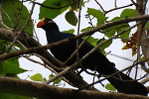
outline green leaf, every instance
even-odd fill
[[[77,17],[74,12],[75,11],[70,10],[72,11],[68,11],[65,15],[65,17],[66,21],[72,25],[76,26],[76,25],[78,21]]]
[[[62,79],[60,78],[59,78],[53,81],[54,86],[55,84],[59,84],[60,83]],[[49,78],[50,80],[52,78],[56,76],[52,74],[51,74],[50,73]]]
[[[138,15],[138,13],[135,9],[131,9],[130,8],[123,10],[120,16],[120,17],[125,18],[134,17]]]
[[[129,37],[130,29],[129,31],[130,27],[128,23],[124,23],[126,24],[122,24],[114,26],[107,28],[102,31],[107,37],[111,37],[115,35],[116,32],[118,34],[124,31],[127,31],[120,35],[120,38],[125,39]],[[117,21],[123,19],[122,17],[116,17],[112,19],[111,22]]]
[[[99,40],[100,39],[96,39],[90,36],[91,37],[85,37],[85,41],[86,39],[91,45],[96,46]]]
[[[103,33],[108,37],[110,38],[115,35],[115,34],[117,30],[115,27],[110,27],[105,29],[101,32]]]
[[[118,21],[124,19],[121,17],[115,17],[110,21],[114,22],[112,21]]]
[[[97,25],[99,25],[104,24],[107,18],[105,17],[104,13],[99,10],[92,8],[88,8],[87,13],[88,11],[88,14],[93,16],[97,18]]]
[[[0,95],[0,99],[34,99],[30,97],[17,95],[8,93],[2,93],[1,91]],[[15,90],[14,89],[14,91],[15,91]]]
[[[145,25],[145,29],[148,30],[149,30],[149,23],[148,21]]]
[[[57,79],[53,81],[53,84],[59,84],[60,83],[62,79]]]
[[[52,19],[56,17],[66,10],[69,6],[71,2],[70,0],[45,0],[42,4],[49,7],[50,8],[42,7],[41,5],[40,9],[39,18],[48,17],[46,18],[51,18]]]
[[[32,35],[33,29],[33,24],[29,13],[27,9],[22,3],[21,1],[17,0],[3,0],[2,7],[2,15],[4,23],[5,24],[8,26],[17,30],[23,29],[23,31],[29,33],[31,35]]]
[[[81,1],[81,6],[84,6],[85,2],[82,1],[84,0],[75,0],[71,0],[71,10],[76,10],[77,11],[80,7],[80,1]]]
[[[26,70],[23,69],[19,67],[19,65],[18,58],[13,58],[6,60],[0,63],[0,74],[6,74],[13,75],[25,72]]]
[[[105,88],[108,90],[112,91],[116,91],[116,88],[111,84],[106,84]]]
[[[31,80],[38,81],[44,81],[44,80],[41,74],[39,73],[35,74],[30,77]]]
[[[120,35],[121,40],[122,39],[126,39],[129,38],[130,30],[129,31],[130,27],[128,23],[124,24],[122,24],[117,26],[117,32],[118,34],[126,30],[127,30],[127,31]]]
[[[112,31],[116,30],[114,31],[118,33],[117,34],[121,33],[121,32],[125,31],[127,32],[125,32],[121,35],[120,36],[121,39],[127,39],[129,36],[130,32],[129,28],[130,30],[130,27],[128,23],[124,23],[126,24],[121,24],[113,27],[112,26],[113,30],[111,28],[111,32]],[[117,21],[123,19],[123,17],[116,17],[111,20],[113,21]],[[127,30],[128,31],[126,31],[126,30]]]
[[[0,54],[4,53],[7,49],[8,43],[6,40],[1,40],[0,38]]]
[[[70,30],[66,30],[62,31],[65,33],[72,34],[76,31],[73,29],[68,29]]]
[[[82,28],[81,32],[85,32],[89,31],[93,29],[93,27],[87,27],[83,29]]]

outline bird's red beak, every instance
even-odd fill
[[[40,21],[39,21],[37,25],[37,28],[41,28],[44,24],[45,26],[45,22],[44,19]]]

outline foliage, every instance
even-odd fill
[[[138,12],[134,9],[129,9],[131,8],[127,9],[124,9],[121,14],[120,16],[123,18],[125,18],[134,17],[138,15]]]
[[[0,99],[33,99],[30,97],[24,96],[14,95],[16,94],[4,93],[0,93]]]
[[[36,81],[44,81],[44,80],[41,74],[39,73],[35,74],[30,77],[31,80]]]
[[[92,8],[88,8],[88,11],[87,11],[89,15],[91,15],[97,19],[97,25],[101,25],[104,24],[107,18],[102,11]]]
[[[18,58],[14,58],[7,60],[0,63],[0,74],[4,74],[7,75],[12,76],[16,75],[20,73],[22,73],[26,70],[21,69],[19,66]]]
[[[60,78],[57,79],[53,81],[53,85],[59,85],[59,83],[60,83],[62,79]],[[49,77],[50,80],[52,78],[56,76],[52,74],[50,74]]]
[[[3,0],[2,6],[1,7],[2,17],[4,24],[11,28],[15,31],[22,31],[28,34],[32,37],[33,35],[33,28],[34,28],[30,13],[27,8],[27,7],[23,5],[21,1],[17,0]],[[80,0],[45,0],[40,7],[39,18],[47,17],[53,19],[59,16],[60,15],[64,15],[64,19],[72,26],[76,26],[78,22],[78,10],[81,3],[82,8],[84,7],[87,2],[83,0],[81,1],[83,2],[79,3]],[[96,33],[104,35],[104,37],[100,39],[95,38],[92,36],[84,37],[83,39],[87,40],[88,42],[94,46],[101,43],[101,42],[105,41],[105,43],[100,46],[100,48],[101,52],[105,53],[105,49],[109,47],[112,43],[112,40],[107,40],[118,34],[121,34],[117,37],[120,39],[126,44],[123,48],[124,49],[132,49],[133,55],[137,54],[136,53],[137,47],[136,41],[137,39],[136,35],[137,33],[132,34],[134,35],[129,35],[131,34],[130,23],[125,23],[123,24],[122,24],[103,29]],[[138,15],[138,12],[134,9],[129,8],[122,10],[121,14],[113,18],[111,18],[107,17],[105,12],[101,10],[93,8],[87,8],[87,16],[91,17],[91,20],[93,20],[93,26],[89,25],[80,30],[82,31],[80,32],[87,32],[91,30],[95,27],[101,26],[106,23],[113,22],[131,17],[134,17]],[[19,60],[18,62],[19,57],[16,57],[0,62],[0,76],[8,76],[17,78],[17,74],[22,73],[23,73],[27,70],[25,70],[20,67]],[[17,52],[17,51],[22,49],[23,48],[21,45],[13,44],[10,42],[3,40],[0,37],[0,54],[12,52]],[[24,99],[31,99],[33,98],[21,96],[5,93],[0,93],[0,99],[17,99],[15,98]],[[29,77],[31,80],[36,81],[42,82],[43,81],[48,81],[39,73],[37,73]],[[115,91],[115,88],[110,84],[106,84],[105,88],[111,91]],[[69,33],[71,34],[75,33],[75,29],[64,30],[65,33]],[[58,85],[61,81],[61,79],[56,79],[58,80],[53,81],[53,85]],[[147,22],[145,26],[145,30],[149,30],[149,22]],[[55,77],[54,75],[50,74],[49,79]],[[37,0],[32,0],[35,1]]]
[[[65,19],[66,19],[69,24],[70,22],[70,24],[75,26],[76,25],[78,20],[76,15],[75,15],[74,11],[68,11],[65,15]]]
[[[18,0],[4,0],[2,6],[2,17],[5,24],[10,27],[16,30],[18,30],[23,29],[20,31],[23,31],[29,33],[31,35],[32,35],[33,29],[33,24],[31,20],[31,16],[30,16],[28,11],[26,7]]]
[[[50,8],[41,7],[40,10],[39,18],[47,17],[50,18],[54,18],[66,10],[71,2],[71,0],[62,0],[64,1],[60,0],[45,0],[43,3],[43,5],[52,7]]]
[[[65,33],[73,34],[75,31],[74,29],[71,29],[63,31]]]
[[[113,85],[112,87],[112,84],[106,84],[105,88],[108,90],[112,91],[116,91],[116,90]]]

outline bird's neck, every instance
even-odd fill
[[[49,43],[55,42],[60,40],[64,39],[62,34],[61,33],[58,29],[49,29],[51,30],[46,30],[46,34],[48,42]]]

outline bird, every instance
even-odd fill
[[[79,68],[88,69],[95,71],[102,75],[108,76],[114,73],[116,74],[110,77],[107,77],[107,80],[116,88],[118,92],[129,94],[145,95],[146,96],[148,92],[147,93],[147,88],[142,84],[135,80],[134,80],[122,72],[121,72],[116,68],[114,63],[109,61],[99,50],[97,50],[92,53],[85,59],[78,65],[80,65]],[[59,29],[58,25],[51,19],[49,18],[42,18],[37,24],[37,28],[41,28],[45,31],[48,43],[52,43],[58,41],[71,37],[73,37],[76,35],[61,32]],[[59,46],[55,46],[51,48],[50,49],[51,53],[58,59],[63,62],[65,62],[77,48],[76,46],[77,42],[77,41],[73,39],[68,42],[60,45]],[[69,66],[76,62],[77,60],[77,58],[75,57],[81,58],[93,48],[95,48],[89,42],[85,41],[78,51],[78,55],[77,55],[67,62],[67,66]],[[79,44],[84,40],[80,38],[78,41]],[[119,73],[115,73],[117,72]]]

